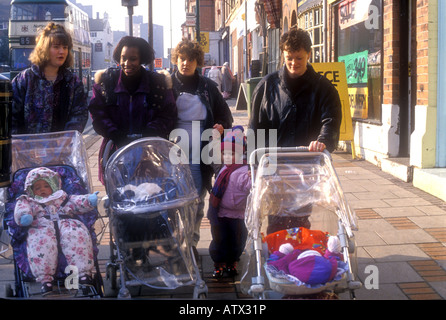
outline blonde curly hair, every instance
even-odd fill
[[[44,67],[48,63],[49,59],[49,52],[51,45],[56,44],[60,44],[68,47],[68,54],[62,68],[68,68],[72,67],[74,63],[74,59],[72,51],[73,45],[71,34],[62,26],[50,21],[44,29],[40,31],[36,38],[36,45],[34,49],[31,53],[29,58],[30,62],[40,67]]]

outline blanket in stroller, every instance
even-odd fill
[[[302,227],[297,227],[275,232],[264,237],[264,240],[267,244],[270,255],[265,267],[266,272],[271,281],[274,278],[293,283],[298,286],[305,286],[309,288],[319,288],[329,282],[341,280],[342,276],[348,269],[347,264],[342,261],[339,240],[336,236],[331,236],[326,232],[318,230],[312,230]]]

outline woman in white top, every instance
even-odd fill
[[[231,112],[227,104],[220,93],[215,83],[208,78],[199,75],[197,68],[202,66],[204,62],[204,52],[198,43],[184,38],[175,48],[172,55],[172,63],[178,66],[178,70],[172,76],[172,83],[178,111],[178,119],[176,128],[186,130],[189,135],[189,159],[191,172],[198,192],[201,198],[201,202],[196,215],[193,247],[196,247],[199,239],[199,232],[201,221],[204,215],[204,200],[206,193],[206,189],[210,190],[212,186],[211,180],[214,173],[212,167],[204,164],[201,158],[201,151],[207,142],[200,140],[203,130],[214,128],[221,134],[227,129],[231,128],[233,120]],[[199,136],[192,135],[193,129],[195,133],[199,127]],[[193,144],[198,144],[199,148],[193,148]]]

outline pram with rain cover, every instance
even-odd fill
[[[329,153],[309,152],[305,146],[297,148],[265,148],[255,150],[250,157],[253,185],[248,201],[245,218],[248,234],[241,286],[243,292],[259,299],[314,295],[328,292],[337,294],[348,291],[354,299],[354,290],[360,288],[361,283],[355,280],[355,271],[357,267],[355,246],[353,230],[357,230],[356,219],[345,199]],[[257,167],[256,158],[260,158]]]
[[[4,192],[4,212],[3,227],[7,232],[13,254],[15,283],[14,288],[10,287],[8,291],[11,296],[27,298],[41,295],[40,288],[36,283],[28,261],[26,241],[29,227],[18,226],[14,220],[14,211],[17,198],[25,192],[24,187],[25,180],[29,171],[38,167],[46,167],[58,173],[61,178],[63,190],[70,195],[92,193],[92,186],[88,158],[82,135],[77,131],[53,132],[51,133],[14,135],[12,141],[12,170],[13,176],[11,184]],[[72,274],[73,269],[67,267],[67,260],[59,249],[57,270],[54,276],[56,284],[52,297],[102,297],[102,280],[97,259],[98,249],[98,238],[103,229],[97,234],[95,227],[99,217],[99,212],[95,209],[78,216],[88,229],[92,239],[95,269],[93,277],[93,285],[78,285]],[[71,275],[68,288],[65,287],[65,280]]]
[[[178,146],[164,139],[158,138],[141,138],[119,149],[108,159],[105,169],[105,185],[108,198],[106,208],[110,221],[110,261],[107,265],[107,275],[105,281],[106,295],[116,295],[121,298],[129,298],[135,295],[174,295],[180,291],[183,295],[193,286],[193,298],[204,298],[207,294],[207,287],[202,279],[191,247],[195,214],[199,199],[190,171],[187,160]]]

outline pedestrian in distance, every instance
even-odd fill
[[[229,63],[225,62],[223,65],[222,70],[222,90],[224,99],[228,99],[231,97],[233,76],[231,71],[229,67]]]
[[[69,195],[61,189],[62,185],[61,179],[57,172],[45,167],[40,167],[32,170],[27,175],[24,186],[26,193],[17,198],[14,214],[14,219],[18,226],[28,227],[27,246],[27,256],[32,273],[41,284],[41,292],[45,294],[52,291],[54,277],[57,267],[59,246],[69,265],[77,266],[79,274],[79,283],[92,285],[92,274],[94,267],[93,246],[91,236],[87,228],[76,216],[93,210],[97,207],[97,193],[82,195]]]
[[[72,50],[73,46],[71,35],[60,25],[51,22],[36,36],[36,45],[29,58],[31,66],[18,74],[11,82],[13,91],[12,112],[12,134],[31,134],[72,130],[76,130],[82,133],[88,120],[88,111],[85,91],[81,79],[70,70],[74,62]]]
[[[206,194],[206,190],[210,190],[212,186],[211,181],[214,174],[212,166],[203,162],[201,156],[201,151],[206,144],[198,137],[194,141],[192,138],[192,129],[195,123],[199,129],[200,137],[204,130],[209,129],[214,129],[218,136],[222,135],[225,129],[231,128],[233,120],[231,112],[226,102],[223,98],[214,82],[208,78],[201,76],[196,69],[204,65],[204,51],[198,43],[187,39],[184,39],[178,43],[173,52],[171,62],[178,66],[178,70],[172,75],[172,82],[178,110],[178,120],[175,128],[184,130],[188,133],[189,139],[188,151],[190,167],[194,182],[201,200],[196,214],[193,243],[195,249],[200,237],[200,229],[201,221],[204,215],[204,199]],[[193,143],[198,144],[199,148],[192,148]]]
[[[249,168],[245,159],[246,147],[246,138],[243,132],[243,127],[239,126],[233,128],[233,132],[228,132],[221,143],[222,160],[224,165],[217,176],[210,195],[208,213],[208,217],[211,227],[212,240],[209,247],[209,252],[214,264],[213,278],[223,278],[225,271],[229,277],[237,275],[237,263],[244,250],[247,237],[247,230],[245,224],[245,211],[248,197],[251,187],[251,176]]]
[[[281,36],[280,43],[280,48],[283,53],[285,64],[281,69],[264,77],[255,88],[252,98],[252,111],[249,126],[255,132],[259,129],[265,129],[267,145],[269,141],[269,130],[277,130],[277,147],[308,146],[310,151],[322,151],[326,149],[331,153],[336,148],[339,140],[342,112],[342,108],[338,92],[329,80],[315,71],[309,62],[311,55],[311,39],[308,33],[301,29],[293,28]]]
[[[171,84],[170,77],[146,69],[143,65],[150,65],[154,60],[154,51],[147,41],[139,37],[125,36],[120,40],[113,53],[113,59],[119,64],[119,68],[110,68],[99,71],[95,74],[95,82],[89,108],[92,118],[93,129],[104,138],[99,153],[99,179],[103,184],[104,151],[107,144],[111,140],[111,154],[120,148],[139,138],[157,136],[167,139],[177,120],[177,110]]]
[[[216,83],[218,88],[221,94],[222,75],[222,74],[218,67],[214,64],[209,72],[208,77]]]

